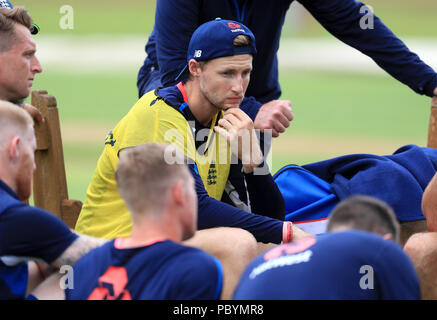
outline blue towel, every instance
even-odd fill
[[[339,201],[336,195],[331,191],[330,184],[314,175],[313,173],[297,165],[287,165],[278,171],[273,177],[277,185],[283,196],[285,203],[285,220],[295,222],[307,222],[326,219],[332,210]]]
[[[414,145],[406,145],[395,151],[393,155],[381,156],[366,154],[360,154],[348,155],[310,164],[304,165],[303,168],[311,172],[319,178],[330,184],[330,190],[341,200],[355,194],[360,194],[372,196],[387,202],[394,210],[399,221],[413,221],[425,219],[421,210],[421,201],[424,190],[436,171],[437,165],[437,149],[421,147]]]
[[[435,173],[437,168],[437,149],[420,147],[415,145],[407,145],[399,149],[392,155],[380,156],[369,154],[356,154],[343,156],[302,166],[288,165],[282,168],[274,175],[274,179],[280,190],[285,200],[286,220],[301,223],[304,230],[308,225],[313,233],[323,233],[325,220],[339,201],[352,195],[359,194],[372,196],[384,201],[392,207],[399,221],[405,222],[425,219],[421,210],[421,201],[424,190]]]

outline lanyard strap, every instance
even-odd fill
[[[238,21],[243,22],[244,20],[246,8],[246,3],[245,1],[242,7],[241,12],[240,14],[240,9],[238,4],[238,0],[234,0],[234,2],[236,9],[237,17]]]
[[[183,96],[184,102],[180,105],[179,110],[185,118],[190,126],[192,130],[193,136],[194,141],[196,141],[195,137],[196,131],[195,125],[194,123],[196,120],[194,116],[188,107],[188,100],[186,91],[184,87],[183,82],[178,82],[177,87]],[[222,115],[223,111],[218,111],[216,115],[212,118],[210,129],[207,140],[206,147],[205,149],[200,151],[204,154],[208,149],[211,145],[214,139],[214,126],[218,126],[218,122]]]

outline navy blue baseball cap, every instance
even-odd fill
[[[9,9],[13,9],[13,6],[9,0],[0,0],[0,7],[6,8]],[[34,35],[38,33],[40,29],[39,28],[36,24],[33,24],[33,25],[30,31],[32,32],[30,33]]]
[[[205,61],[221,57],[232,56],[242,54],[256,54],[256,47],[255,38],[251,30],[242,24],[242,23],[230,20],[223,20],[220,18],[215,18],[217,19],[205,23],[198,27],[193,34],[188,47],[187,58],[187,64],[175,79],[177,82],[188,72],[188,64],[191,59],[198,61]],[[250,37],[250,42],[248,46],[237,47],[233,45],[233,40],[239,35],[244,35]]]

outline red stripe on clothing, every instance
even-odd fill
[[[292,223],[296,224],[307,223],[312,222],[316,222],[326,220],[329,218],[321,218],[323,219],[311,220],[303,221],[295,222]]]
[[[177,87],[180,91],[183,97],[184,101],[184,102],[188,104],[188,101],[186,91],[184,87],[183,82],[179,82],[177,85]]]

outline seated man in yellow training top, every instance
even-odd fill
[[[107,137],[104,149],[87,192],[87,196],[76,226],[76,231],[100,237],[111,238],[130,235],[131,225],[129,213],[118,193],[114,174],[119,158],[119,154],[123,149],[149,142],[170,143],[183,150],[196,183],[199,210],[198,229],[206,229],[216,227],[235,227],[247,230],[260,242],[271,243],[287,242],[308,235],[288,222],[284,222],[284,202],[281,194],[268,171],[264,162],[259,140],[255,132],[252,119],[239,108],[249,83],[253,57],[256,53],[255,39],[251,31],[239,22],[217,19],[201,25],[192,35],[187,56],[187,65],[180,76],[189,71],[189,79],[173,87],[162,88],[149,92],[142,97]]]

